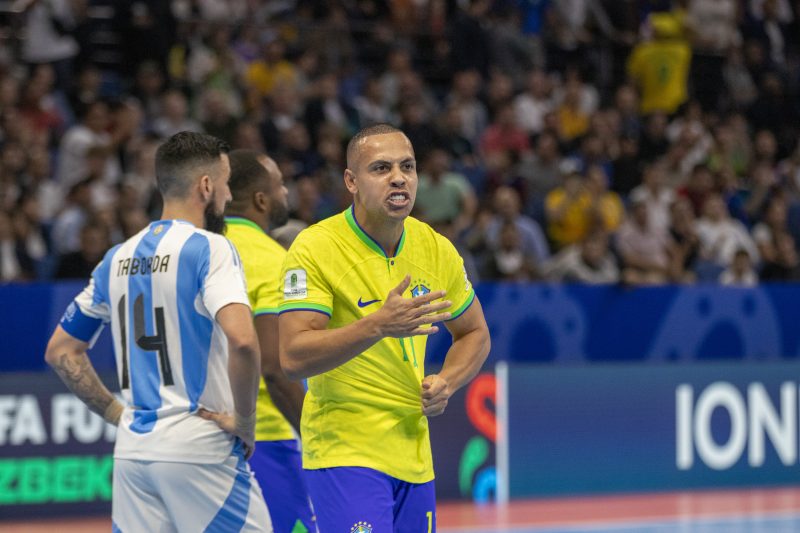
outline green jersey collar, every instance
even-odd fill
[[[248,219],[242,217],[230,216],[226,216],[225,219],[226,224],[232,225],[236,225],[247,226],[257,230],[261,233],[266,234],[260,226],[254,222]]]
[[[358,222],[355,216],[354,205],[351,205],[350,208],[345,211],[344,216],[349,226],[352,230],[366,246],[387,259],[389,256],[379,243],[367,233],[363,229]],[[394,257],[398,256],[402,250],[405,240],[405,229],[403,229]]]

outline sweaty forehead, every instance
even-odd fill
[[[391,132],[393,133],[377,134],[366,137],[356,144],[353,151],[355,153],[349,154],[348,166],[367,164],[373,161],[380,160],[394,161],[409,158],[414,158],[414,153],[413,148],[408,138],[402,132]]]

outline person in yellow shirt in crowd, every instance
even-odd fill
[[[668,114],[675,113],[688,97],[688,78],[691,61],[691,48],[685,37],[680,17],[674,13],[664,13],[650,14],[649,21],[653,36],[652,40],[641,42],[634,47],[627,61],[627,74],[641,92],[640,110],[643,115],[661,111]]]
[[[379,124],[362,129],[349,141],[344,183],[355,199],[352,207],[301,232],[290,249],[283,268],[283,302],[280,307],[280,354],[282,367],[291,379],[310,378],[302,415],[303,465],[321,531],[434,532],[436,521],[433,466],[427,417],[442,415],[452,394],[476,376],[490,349],[489,333],[480,305],[453,244],[411,215],[418,184],[414,149],[405,134],[388,124]],[[424,361],[427,336],[437,332],[442,320],[454,339],[439,374],[426,374]]]
[[[547,235],[557,250],[583,240],[592,230],[601,229],[607,232],[614,232],[623,221],[625,210],[619,195],[608,190],[607,178],[601,166],[593,165],[588,168],[585,177],[578,172],[577,168],[565,168],[563,184],[546,195],[545,204],[547,223]]]
[[[295,84],[297,80],[297,74],[296,67],[289,61],[285,59],[285,45],[282,40],[276,38],[264,44],[262,58],[250,64],[246,72],[246,79],[248,84],[256,89],[261,96],[269,96],[274,88],[281,83]]]
[[[278,307],[281,295],[279,291],[281,268],[287,251],[268,235],[269,228],[282,226],[288,219],[287,191],[279,168],[271,158],[252,150],[235,150],[230,153],[231,176],[229,184],[233,200],[226,210],[226,235],[238,250],[244,269],[248,293],[260,346],[262,376],[256,409],[256,447],[249,463],[267,501],[275,532],[303,533],[317,530],[316,521],[302,474],[300,447],[297,438],[305,390],[302,384],[288,380],[280,368],[278,352]]]

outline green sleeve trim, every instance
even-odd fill
[[[279,312],[279,308],[277,307],[260,307],[262,308],[257,308],[253,310],[253,315],[256,316],[267,314],[278,314]]]
[[[292,311],[310,311],[319,312],[327,315],[330,317],[332,314],[332,309],[329,307],[324,305],[307,302],[283,302],[279,308],[279,312],[282,313]]]
[[[452,312],[450,320],[454,320],[460,316],[470,307],[473,302],[475,298],[475,294],[474,289],[470,289],[470,294],[463,304],[459,308]]]

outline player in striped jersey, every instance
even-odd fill
[[[156,176],[165,203],[162,217],[125,242],[109,250],[92,275],[88,285],[69,306],[47,347],[46,359],[73,392],[108,422],[117,425],[112,505],[113,531],[272,531],[270,519],[259,488],[246,462],[254,447],[255,406],[259,373],[259,348],[252,321],[241,264],[234,246],[223,236],[208,230],[223,230],[223,209],[231,197],[228,185],[230,170],[226,144],[208,135],[183,132],[172,137],[156,151]],[[119,402],[100,382],[86,354],[105,323],[110,323],[123,401]]]

